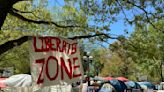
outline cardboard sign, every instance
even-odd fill
[[[52,85],[59,84],[62,82],[70,83],[75,82],[82,80],[83,76],[83,69],[81,61],[79,49],[77,43],[77,41],[73,40],[56,37],[53,37],[48,36],[44,37],[33,37],[31,41],[30,39],[30,47],[31,45],[30,52],[31,70],[32,77],[34,82],[39,85],[46,86],[48,86]]]

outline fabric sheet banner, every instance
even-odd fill
[[[31,45],[30,52],[31,71],[32,78],[35,84],[43,86],[48,86],[53,85],[60,84],[64,82],[69,83],[67,84],[75,82],[80,81],[83,79],[83,69],[81,61],[79,49],[76,40],[72,40],[59,37],[43,36],[45,37],[32,37],[32,40],[30,40],[30,47]]]

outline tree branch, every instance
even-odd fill
[[[52,21],[39,20],[35,20],[29,19],[20,14],[16,12],[11,10],[9,13],[18,18],[24,21],[25,21],[38,24],[53,24],[57,27],[64,28],[68,28],[79,27],[81,26],[75,25],[70,25],[66,26],[64,25],[60,25]]]
[[[89,35],[81,36],[76,36],[68,39],[73,39],[71,40],[78,39],[83,39],[90,38],[98,36],[104,36],[111,39],[119,39],[116,37],[112,37],[107,34],[102,33],[100,34]]]
[[[0,48],[0,55],[9,50],[15,47],[16,46],[18,46],[22,44],[27,41],[29,36],[24,36],[18,39],[9,41],[1,45],[0,46],[1,50]]]
[[[2,27],[8,13],[11,9],[14,4],[21,1],[28,1],[26,0],[6,0],[8,1],[4,0],[0,0],[0,29],[1,31],[1,27]]]
[[[15,12],[24,13],[33,13],[33,11],[22,11],[15,8],[13,8],[11,9]]]
[[[32,37],[30,36],[24,36],[17,39],[13,40],[12,40],[0,45],[0,49],[1,47],[0,51],[0,55],[13,48],[16,46],[19,46],[25,42],[28,41],[29,37]],[[103,36],[107,37],[111,39],[118,39],[115,37],[111,37],[106,34],[102,34],[104,33],[100,34],[91,35],[81,36],[77,36],[69,38],[67,39],[73,39],[71,40],[78,39],[83,39],[90,38],[98,36]]]
[[[135,4],[133,3],[128,0],[126,0],[127,3],[132,5],[142,10],[145,14],[146,15],[146,18],[149,24],[149,22],[152,27],[154,28],[161,31],[161,32],[164,32],[164,31],[163,31],[159,29],[150,21],[148,14],[151,14],[152,15],[154,17],[154,15],[152,15],[153,14],[146,11],[144,8],[138,5]],[[124,0],[125,1],[125,0]]]
[[[34,11],[23,11],[13,8],[12,7],[12,11],[19,13],[26,13],[31,14],[35,17],[39,19],[42,19],[40,18],[34,14]]]
[[[119,1],[117,0],[115,0],[118,4],[119,5],[124,16],[126,21],[129,23],[131,23],[135,20],[129,20],[125,12],[123,7]]]

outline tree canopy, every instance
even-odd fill
[[[106,65],[108,65],[112,62],[112,65],[116,65],[120,62],[118,67],[124,67],[119,69],[115,69],[115,67],[108,67],[115,72],[110,72],[115,76],[119,75],[121,70],[122,75],[128,76],[132,74],[132,72],[137,71],[144,67],[151,68],[148,73],[145,69],[145,73],[151,74],[155,74],[154,69],[160,69],[162,63],[163,57],[163,34],[164,33],[162,23],[163,25],[164,13],[164,4],[163,0],[61,0],[63,1],[62,5],[56,0],[0,0],[0,48],[0,60],[4,61],[13,57],[15,57],[15,62],[19,59],[18,56],[23,55],[24,57],[20,59],[17,69],[22,60],[23,61],[28,60],[26,56],[29,54],[25,53],[28,49],[25,42],[29,39],[27,38],[34,35],[43,35],[60,36],[65,37],[71,39],[87,39],[91,42],[104,42],[108,43],[108,39],[118,39],[119,41],[114,43],[110,45],[110,51],[105,54],[113,53],[113,57],[109,60],[103,60],[104,56],[99,55],[106,51],[101,49],[93,52],[93,55],[98,56],[103,59],[100,63],[98,58],[96,62],[100,64],[105,64],[104,68],[103,66],[98,66],[95,62],[94,67],[101,67],[101,70],[107,69]],[[125,26],[128,25],[135,26],[135,32],[128,38],[121,36],[116,36],[111,34],[111,25],[119,20],[123,20]],[[128,71],[127,69],[131,64],[133,64],[134,71]],[[142,64],[143,66],[139,68],[134,68],[136,64]],[[163,80],[162,72],[159,70],[158,74]],[[20,53],[17,48],[13,48],[20,46],[22,44]],[[103,72],[100,74],[107,76],[108,73]],[[82,40],[79,40],[79,42],[86,43]],[[16,72],[18,73],[21,72],[21,69]],[[1,65],[5,66],[2,61]],[[27,70],[22,72],[28,72]],[[123,31],[121,30],[115,30],[118,31]],[[108,62],[109,64],[104,63]],[[132,63],[130,61],[134,61]],[[117,74],[113,73],[117,72]]]
[[[99,75],[104,76],[114,76],[112,77],[124,76],[131,80],[134,80],[139,81],[141,76],[146,76],[148,81],[154,82],[157,83],[160,81],[164,81],[163,76],[164,75],[163,73],[164,49],[164,34],[161,34],[163,33],[159,31],[155,31],[157,30],[151,26],[145,26],[144,29],[142,29],[138,27],[136,27],[134,32],[131,34],[129,38],[122,38],[109,45],[109,48],[99,48],[92,51],[94,53],[92,54],[95,59],[92,61],[101,66],[101,63],[103,66],[100,72],[99,71]],[[163,26],[162,26],[164,22],[162,21],[160,21],[154,24],[154,25],[160,29],[163,30]]]
[[[88,0],[79,0],[81,1],[74,0],[70,1],[68,0],[64,0],[64,4],[60,6],[50,5],[50,3],[57,3],[57,1],[39,0],[1,0],[0,3],[0,9],[2,10],[0,13],[0,26],[1,30],[13,28],[13,25],[15,25],[15,28],[20,30],[21,31],[22,31],[29,26],[25,24],[31,24],[31,29],[25,29],[28,30],[33,30],[34,33],[37,29],[41,29],[44,27],[45,30],[51,32],[53,31],[55,34],[62,33],[66,34],[66,35],[71,37],[79,35],[84,35],[87,37],[80,37],[78,38],[83,38],[98,37],[93,40],[102,41],[107,41],[107,39],[113,38],[117,39],[117,37],[112,37],[110,34],[110,25],[120,19],[121,16],[125,23],[125,24],[129,24],[134,25],[140,27],[144,24],[148,24],[159,30],[153,23],[157,21],[163,19],[163,7],[164,2],[161,1],[163,0],[155,0],[151,1],[147,0],[140,0],[136,1],[130,0],[121,0],[123,1],[115,0]],[[13,24],[9,24],[7,28],[4,23],[5,19],[6,21],[10,20],[7,15],[9,14],[10,16],[14,16],[18,22]],[[47,9],[50,8],[54,8],[50,10]],[[90,35],[91,36],[86,36],[86,35]],[[4,52],[6,51],[2,51],[0,52]]]

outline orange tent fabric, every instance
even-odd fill
[[[3,88],[7,87],[5,86],[7,85],[3,82],[1,81],[7,79],[5,78],[0,78],[0,89]]]
[[[115,78],[108,76],[110,77],[105,77],[104,80],[111,80]]]
[[[125,82],[129,81],[128,80],[128,79],[124,77],[118,77],[115,79]]]

